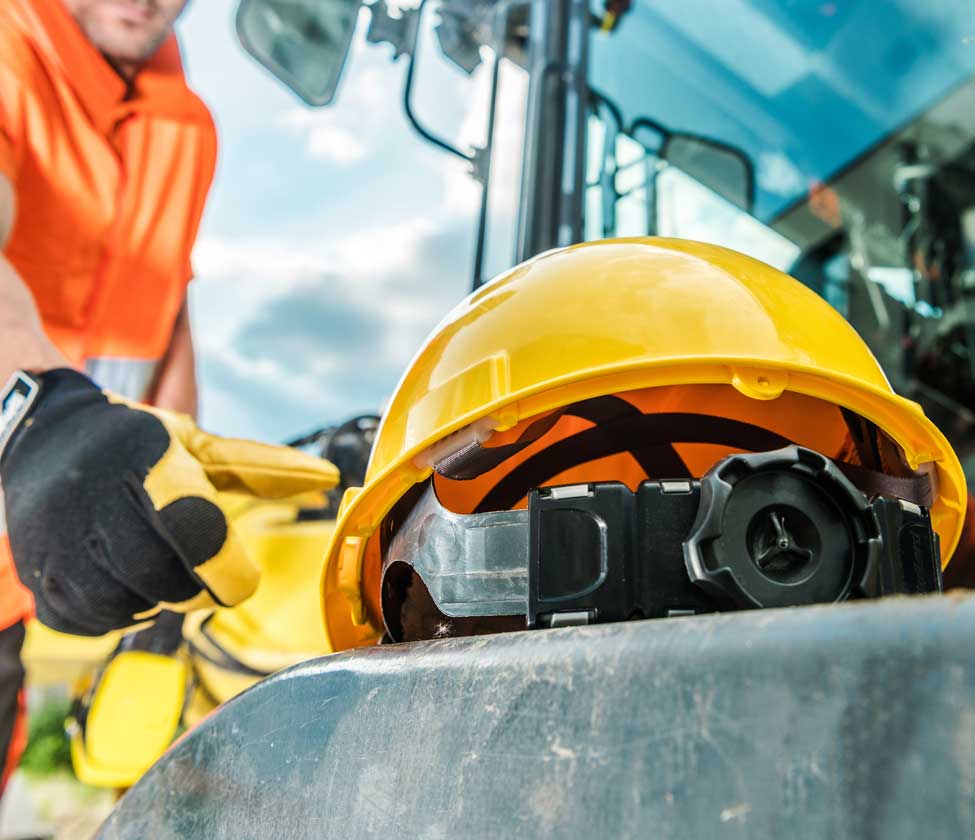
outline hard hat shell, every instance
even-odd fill
[[[395,503],[414,485],[431,475],[430,449],[461,430],[478,438],[514,427],[519,421],[595,396],[663,386],[710,384],[728,385],[753,400],[774,400],[785,392],[803,394],[846,408],[877,425],[898,444],[910,469],[932,468],[938,493],[930,511],[946,564],[960,536],[966,492],[963,471],[949,443],[917,404],[896,395],[866,344],[835,309],[799,282],[760,261],[715,245],[663,238],[632,238],[587,243],[549,252],[512,269],[464,300],[441,321],[413,360],[394,393],[376,439],[364,486],[346,491],[326,560],[323,589],[326,629],[335,650],[373,642],[382,625],[366,604],[375,605],[379,571],[363,573],[366,544]]]

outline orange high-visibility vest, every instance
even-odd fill
[[[191,274],[190,257],[216,160],[216,134],[208,109],[186,85],[175,37],[169,40],[130,85],[123,81],[81,31],[60,0],[1,0],[0,5],[0,172],[13,184],[17,203],[16,220],[4,253],[33,293],[47,334],[72,363],[104,387],[136,399],[146,396],[159,360],[165,355]],[[0,538],[0,629],[21,618],[30,602],[15,580],[5,540]]]

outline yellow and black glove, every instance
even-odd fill
[[[217,438],[202,431],[188,417],[127,402],[103,392],[86,377],[72,370],[58,369],[39,375],[40,395],[3,450],[0,469],[11,549],[21,580],[34,594],[38,619],[55,630],[80,635],[97,635],[150,618],[162,608],[182,611],[215,604],[231,605],[249,596],[257,586],[258,570],[245,553],[220,505],[220,491],[233,491],[263,498],[278,498],[334,486],[340,477],[334,465],[292,449],[247,441]]]

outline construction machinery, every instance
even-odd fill
[[[349,0],[242,0],[237,24],[243,46],[311,106],[327,106],[338,94],[355,24],[368,15],[367,41],[390,44],[406,61],[403,112],[421,135],[449,155],[466,159],[483,192],[476,225],[472,287],[478,290],[495,269],[586,239],[660,234],[721,243],[785,269],[845,315],[877,357],[895,390],[919,402],[950,439],[972,485],[975,477],[975,21],[966,0],[786,3],[756,0],[657,2],[653,0],[426,0],[409,7]],[[363,648],[298,665],[256,685],[185,735],[120,802],[100,838],[407,836],[642,836],[959,837],[975,832],[972,789],[975,601],[956,593],[850,604],[655,619]],[[417,108],[417,62],[433,38],[443,61],[465,73],[487,73],[489,92],[484,143],[467,149],[431,126]],[[509,226],[493,198],[503,189],[499,122],[506,71],[527,77],[517,172],[517,216]],[[964,584],[972,572],[971,522],[945,577],[946,584]]]
[[[898,391],[919,400],[951,437],[970,475],[975,475],[975,326],[975,160],[972,156],[975,55],[970,10],[965,0],[947,0],[931,10],[906,1],[800,4],[739,0],[719,8],[704,0],[673,6],[635,0],[556,2],[501,0],[428,0],[417,4],[357,3],[316,1],[272,3],[243,0],[237,21],[243,46],[310,105],[327,105],[337,96],[358,12],[368,16],[367,42],[392,45],[394,58],[406,57],[403,112],[420,135],[449,155],[466,160],[483,193],[476,226],[472,285],[552,247],[613,236],[668,235],[715,242],[756,256],[796,276],[835,305],[866,339]],[[435,46],[452,69],[487,75],[489,92],[483,144],[468,148],[431,129],[429,115],[418,113],[418,63]],[[512,172],[518,183],[517,219],[509,226],[492,197],[511,188]],[[499,167],[498,137],[517,133],[518,166]],[[497,114],[524,113],[523,125],[498,127]],[[528,86],[501,84],[505,69],[527,77]]]

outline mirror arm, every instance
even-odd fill
[[[610,122],[606,121],[606,132],[604,141],[603,156],[598,184],[602,191],[603,237],[611,237],[617,226],[617,204],[621,197],[616,185],[616,179],[620,170],[616,157],[616,140],[624,131],[623,116],[617,105],[591,86],[588,90],[591,111],[598,117],[601,107],[608,112],[612,121],[612,130],[610,130]]]
[[[595,106],[593,109],[597,113],[600,106],[604,107],[608,111],[616,126],[617,133],[625,133],[625,128],[622,113],[618,105],[598,90],[590,86],[589,93],[591,103]]]
[[[711,137],[690,132],[678,132],[677,136],[693,140],[737,157],[743,165],[746,177],[746,212],[751,213],[754,207],[756,190],[754,166],[752,160],[744,150],[730,144],[720,142]],[[667,156],[667,145],[676,134],[660,123],[647,116],[642,116],[632,122],[627,133],[635,137],[638,128],[649,128],[660,135],[662,139],[660,147],[656,154],[664,160]]]
[[[647,210],[647,233],[651,236],[655,236],[659,235],[659,216],[658,211],[659,189],[658,175],[661,170],[658,164],[659,158],[653,164],[653,171],[647,182],[647,192],[646,196]]]
[[[661,150],[672,132],[662,124],[651,118],[646,116],[641,116],[634,120],[626,131],[626,133],[635,138],[637,130],[641,128],[648,128],[660,135],[662,139],[661,146]],[[659,149],[656,154],[660,153]]]
[[[431,132],[418,120],[413,105],[414,77],[418,54],[420,24],[424,10],[430,0],[422,0],[416,12],[412,41],[412,46],[409,51],[409,61],[406,78],[403,101],[403,106],[408,120],[415,130],[426,140],[435,146],[466,161],[472,165],[476,163],[476,155],[462,150],[449,142]]]
[[[652,172],[646,182],[647,224],[647,234],[653,236],[658,235],[659,223],[657,202],[659,197],[658,193],[659,187],[658,181],[659,167],[654,163]],[[652,152],[658,162],[671,132],[664,125],[649,117],[644,116],[634,119],[626,133],[635,139],[640,128],[647,128],[659,135],[661,139],[660,146]],[[648,148],[648,154],[652,153]]]

